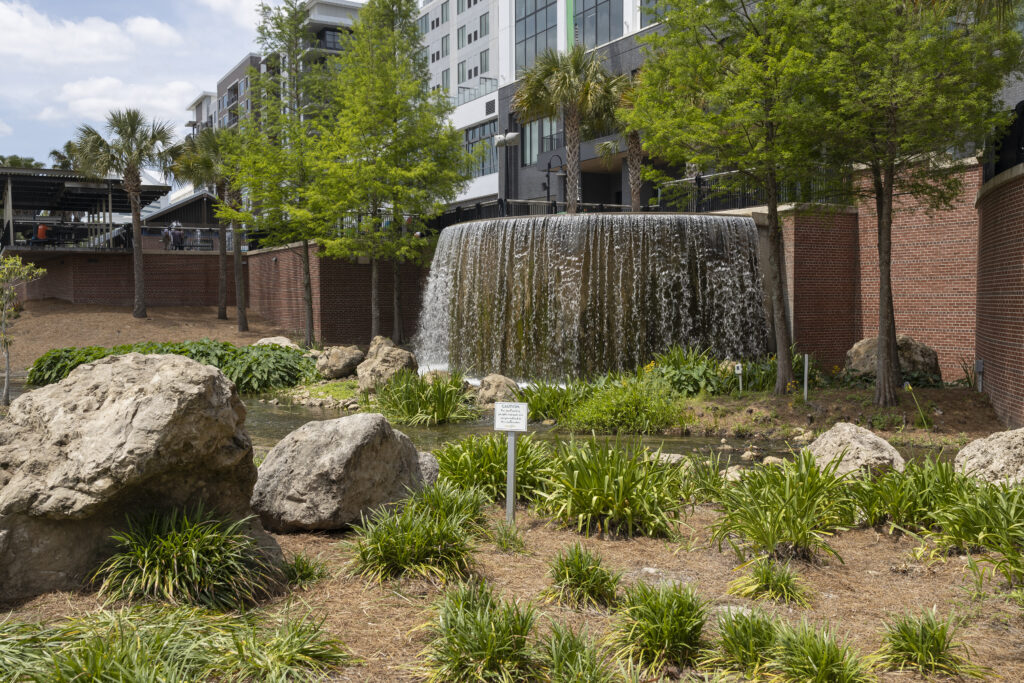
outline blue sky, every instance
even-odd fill
[[[0,0],[0,154],[17,154],[45,160],[50,150],[62,146],[82,123],[101,124],[108,110],[129,106],[140,108],[152,117],[174,122],[182,133],[189,114],[184,110],[202,90],[215,91],[217,80],[254,48],[257,0],[167,0],[156,2],[113,0]]]

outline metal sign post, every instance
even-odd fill
[[[527,432],[528,412],[528,403],[496,402],[495,407],[495,420],[494,427],[495,431],[506,431],[508,449],[507,464],[506,503],[506,518],[509,525],[514,524],[515,518],[515,442],[516,432]]]
[[[742,393],[743,389],[743,369],[741,363],[736,363],[735,366],[734,371],[738,378],[739,384],[739,392]]]

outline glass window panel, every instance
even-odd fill
[[[584,37],[584,44],[590,47],[595,45],[597,31],[596,30],[596,10],[592,9],[585,12],[584,17],[583,31]]]
[[[536,14],[531,14],[526,17],[525,24],[525,32],[526,36],[531,37],[536,33]]]
[[[536,55],[536,38],[532,36],[526,39],[526,52],[529,65],[531,65],[534,63]]]
[[[480,54],[480,73],[487,73],[489,69],[489,50],[483,50]]]
[[[610,2],[603,2],[598,5],[597,12],[597,44],[603,44],[608,42],[610,37]]]
[[[489,29],[489,13],[483,13],[480,18],[480,27],[479,25],[480,36],[484,36],[488,35]]]
[[[557,4],[549,4],[546,11],[547,15],[546,26],[552,28],[557,26]]]
[[[536,0],[525,0],[526,7],[525,8],[525,12],[528,14],[532,13],[536,11]]]
[[[517,43],[516,48],[516,65],[518,69],[525,66],[525,43]]]
[[[449,21],[449,2],[444,2],[441,6],[441,19],[442,23]]]
[[[517,19],[520,19],[525,16],[526,11],[526,7],[525,0],[516,0],[515,4],[516,16]]]
[[[611,0],[610,34],[609,39],[616,39],[622,36],[623,28],[623,0]]]

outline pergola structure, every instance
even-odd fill
[[[113,248],[114,214],[131,213],[130,200],[120,179],[96,179],[77,172],[54,169],[29,169],[0,167],[0,195],[3,201],[3,220],[0,245],[7,247],[16,244],[18,228],[27,228],[30,235],[40,221],[54,229],[54,245],[82,248]],[[171,189],[165,185],[142,185],[140,203],[144,206],[164,195]]]

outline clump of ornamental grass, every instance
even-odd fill
[[[155,600],[177,605],[200,605],[216,609],[240,609],[251,605],[268,596],[282,584],[282,571],[273,565],[254,539],[245,532],[248,519],[225,521],[201,509],[155,513],[143,522],[129,520],[127,529],[111,535],[117,551],[102,564],[95,574],[101,595],[112,600]]]
[[[287,560],[283,568],[285,577],[289,586],[300,589],[305,589],[328,577],[330,573],[326,563],[319,558],[312,558],[302,553],[297,553],[291,559]]]
[[[582,533],[601,532],[627,535],[666,536],[670,534],[683,509],[681,468],[661,462],[656,455],[637,445],[625,447],[618,444],[602,443],[592,439],[587,442],[572,442],[558,444],[544,492],[538,501],[538,508]]]
[[[426,426],[470,420],[477,418],[479,414],[472,397],[466,390],[463,376],[459,373],[441,374],[429,378],[407,369],[398,372],[376,390],[376,406],[391,421],[399,424],[420,425]]]
[[[610,606],[615,603],[617,590],[621,577],[621,573],[611,571],[604,566],[600,557],[592,553],[577,542],[564,551],[560,551],[549,563],[548,573],[553,583],[547,592],[548,597],[560,604],[574,606]]]
[[[934,528],[938,521],[935,513],[964,495],[969,496],[979,486],[976,481],[956,470],[954,464],[931,457],[921,462],[908,462],[903,471],[890,470],[879,476],[859,478],[849,481],[849,488],[866,524],[870,526],[888,525],[891,530],[909,531],[913,533],[926,532]]]
[[[442,519],[458,519],[466,530],[475,534],[483,532],[486,522],[485,508],[490,501],[483,491],[474,487],[462,488],[446,480],[440,480],[433,485],[413,492],[404,504],[413,508],[422,514]]]
[[[782,564],[770,558],[759,558],[750,564],[750,573],[731,582],[728,588],[729,593],[737,596],[758,599],[764,599],[787,604],[794,604],[801,607],[809,607],[809,591],[789,564]]]
[[[651,586],[644,582],[627,588],[616,612],[610,642],[616,651],[616,656],[644,667],[658,668],[668,665],[679,666],[691,663],[700,649],[702,632],[707,616],[707,602],[701,599],[692,588],[674,583]]]
[[[529,639],[536,620],[536,612],[532,606],[500,600],[486,584],[473,582],[454,587],[447,592],[437,606],[437,621],[430,626],[432,640],[421,655],[428,681],[441,682],[500,681],[518,681],[535,680],[539,677],[540,663]]]
[[[349,543],[355,554],[351,566],[357,575],[379,582],[407,575],[412,575],[440,581],[467,574],[472,561],[473,546],[467,528],[471,525],[465,514],[435,515],[414,504],[408,504],[399,509],[381,509],[353,528],[354,540]]]
[[[516,392],[517,400],[528,403],[530,421],[554,420],[560,423],[566,420],[568,416],[575,407],[588,396],[592,389],[590,385],[584,382],[576,381],[569,382],[564,385],[543,381],[537,381],[521,387]]]
[[[574,632],[569,628],[557,623],[552,623],[550,632],[540,643],[540,658],[544,673],[544,679],[553,683],[614,683],[620,679],[612,670],[599,650],[584,632]]]
[[[856,506],[847,489],[845,477],[837,474],[840,458],[822,466],[817,465],[813,454],[805,449],[793,460],[779,466],[750,468],[739,481],[723,488],[719,494],[723,514],[713,526],[713,538],[720,547],[726,542],[733,548],[739,558],[743,558],[750,552],[781,558],[796,558],[812,561],[821,553],[842,560],[828,542],[828,537],[837,531],[849,528],[856,520]],[[745,545],[736,542],[739,537]]]
[[[768,664],[775,646],[777,626],[775,620],[760,612],[754,611],[746,613],[731,609],[720,613],[717,622],[718,642],[716,647],[701,663],[704,668],[715,668],[741,673],[755,681]]]
[[[866,683],[874,680],[871,660],[855,652],[848,644],[842,643],[827,624],[819,631],[805,621],[795,625],[779,622],[776,632],[776,643],[769,666],[785,681],[813,683]]]
[[[489,501],[504,500],[506,495],[507,445],[506,435],[501,434],[472,435],[459,441],[444,444],[433,452],[439,466],[439,478],[464,488],[475,488],[483,492]],[[549,445],[530,434],[516,439],[516,498],[527,501],[534,501],[545,484],[549,471],[551,452]]]
[[[983,669],[970,663],[967,647],[956,639],[957,628],[952,617],[941,620],[933,609],[924,611],[917,615],[905,614],[893,618],[885,623],[883,635],[883,644],[879,654],[881,662],[889,668],[900,670],[910,669],[926,675],[936,674],[982,678],[987,672]]]
[[[683,466],[683,485],[684,497],[693,504],[697,504],[717,501],[722,491],[728,484],[722,475],[723,464],[721,455],[712,451],[706,456],[694,454],[686,456]]]
[[[641,372],[635,375],[609,375],[596,381],[588,396],[576,405],[565,418],[564,423],[569,430],[576,432],[595,432],[619,434],[645,434],[659,432],[681,420],[682,412],[677,405],[677,398],[668,384],[657,377]]]
[[[492,534],[493,539],[496,546],[500,551],[510,554],[515,554],[524,552],[526,547],[525,541],[516,525],[501,521],[495,527]]]

